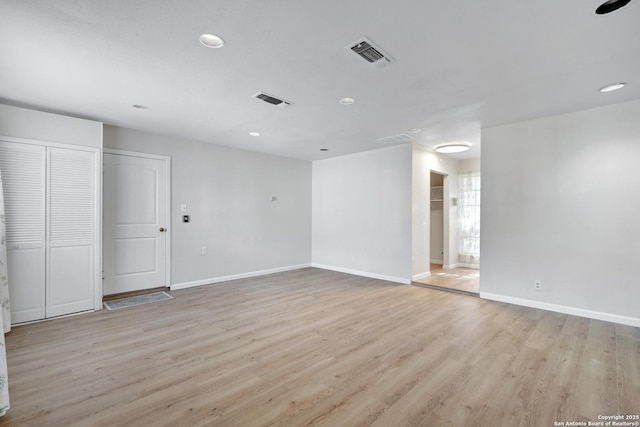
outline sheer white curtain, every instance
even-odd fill
[[[458,234],[459,242],[458,249],[460,266],[479,268],[480,256],[480,172],[458,173],[459,181],[459,193],[458,204],[459,226]]]
[[[11,321],[10,319],[9,288],[7,270],[6,244],[4,204],[4,196],[2,182],[2,176],[0,170],[0,313],[1,311],[0,321],[0,416],[3,416],[9,408],[8,378],[7,371],[6,351],[4,334],[10,330]]]

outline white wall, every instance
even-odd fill
[[[458,171],[459,173],[472,172],[481,172],[481,158],[471,158],[469,159],[465,159],[459,160]]]
[[[411,159],[412,153],[410,145],[401,145],[313,162],[313,205],[312,258],[314,266],[406,283],[410,283],[411,273]]]
[[[442,204],[436,203],[430,209],[430,262],[437,264],[444,264],[444,253],[443,255],[444,247],[444,218]]]
[[[482,178],[481,237],[482,247],[481,296],[496,299],[592,317],[640,325],[640,279],[636,267],[640,257],[640,175],[637,168],[640,155],[640,100],[482,130]],[[534,291],[533,284],[536,279],[542,281],[542,292]]]
[[[457,197],[458,184],[457,180],[458,160],[448,156],[436,153],[424,147],[414,144],[412,150],[412,276],[415,281],[430,274],[430,262],[431,256],[430,243],[431,239],[430,226],[430,219],[431,215],[429,198],[430,194],[430,170],[446,175],[445,181],[443,209],[443,219],[444,228],[450,231],[444,239],[443,245],[446,257],[444,263],[444,268],[455,268],[458,262],[457,241],[457,207],[453,205],[451,198]]]
[[[99,148],[102,147],[102,123],[88,120],[31,110],[0,104],[0,136],[4,136],[84,146]]]
[[[182,286],[200,284],[234,276],[311,264],[311,166],[310,162],[218,146],[211,144],[109,126],[104,127],[104,146],[108,148],[172,156],[172,284]],[[181,223],[180,204],[187,204],[191,222]],[[208,255],[201,255],[201,246],[208,246]],[[277,196],[277,201],[271,202],[271,196]]]

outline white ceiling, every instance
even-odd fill
[[[375,139],[421,128],[414,141],[431,147],[444,142],[470,141],[474,148],[458,158],[478,157],[481,128],[621,102],[640,98],[640,0],[606,16],[593,13],[602,0],[525,1],[337,0],[308,1],[294,0],[42,0],[0,0],[0,102],[102,121],[110,124],[302,159],[312,160],[385,147]],[[366,35],[397,61],[384,69],[375,69],[344,47]],[[261,90],[296,103],[286,110],[250,97]],[[217,33],[227,42],[222,49],[207,49],[197,41],[201,33]],[[630,84],[620,91],[602,94],[596,89],[619,80]],[[337,103],[343,96],[357,99],[350,107]],[[133,104],[149,106],[149,110],[134,109]],[[262,133],[260,137],[249,137],[250,130]]]

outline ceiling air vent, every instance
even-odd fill
[[[371,40],[366,37],[363,37],[355,42],[350,44],[346,47],[370,64],[377,68],[382,68],[396,61],[387,54],[379,47],[374,44]]]
[[[251,96],[264,101],[265,102],[278,106],[282,108],[286,108],[294,104],[289,101],[268,94],[264,92],[259,92]]]
[[[376,142],[377,141],[384,144],[396,144],[410,142],[415,139],[414,138],[413,136],[406,134],[396,134],[398,135],[394,135],[386,137],[376,139]]]

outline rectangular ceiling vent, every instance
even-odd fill
[[[291,102],[274,96],[263,92],[259,92],[251,96],[264,101],[270,104],[275,105],[281,108],[287,108],[294,104]]]
[[[396,61],[387,54],[378,46],[374,44],[371,40],[366,37],[362,37],[362,38],[353,43],[349,44],[346,48],[349,49],[370,64],[377,68],[382,68]]]
[[[415,139],[414,138],[413,136],[406,134],[396,134],[398,135],[394,135],[386,137],[376,139],[376,142],[377,141],[384,144],[396,144],[410,142]]]

